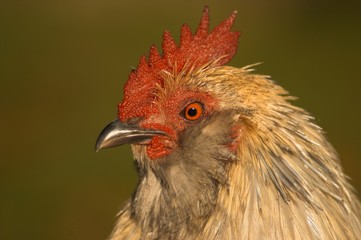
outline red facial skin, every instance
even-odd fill
[[[203,67],[207,64],[212,63],[216,66],[220,66],[225,64],[230,61],[235,54],[238,46],[238,40],[241,33],[230,31],[236,17],[236,12],[222,22],[211,31],[209,31],[209,14],[208,7],[205,7],[200,23],[194,35],[188,26],[184,24],[181,30],[180,42],[178,46],[168,31],[164,32],[162,46],[162,54],[160,54],[155,46],[151,47],[148,59],[144,55],[140,60],[138,67],[130,73],[129,78],[124,89],[124,97],[123,101],[119,106],[119,119],[124,122],[133,118],[141,118],[140,127],[145,128],[161,130],[167,134],[167,136],[155,136],[147,147],[147,154],[152,159],[160,158],[168,154],[176,148],[180,134],[188,125],[195,124],[199,120],[193,121],[188,121],[180,115],[181,111],[189,104],[195,101],[202,103],[205,107],[203,115],[201,118],[206,116],[214,110],[218,106],[217,101],[208,94],[181,88],[169,95],[164,99],[157,98],[155,93],[157,86],[164,86],[164,80],[160,72],[165,71],[175,74],[182,72],[184,74],[193,69]]]
[[[136,111],[137,115],[124,112],[123,105],[120,103],[119,110],[119,117],[122,122],[126,121],[130,118],[126,116],[141,118],[142,119],[139,124],[139,127],[146,129],[153,129],[162,131],[166,133],[166,136],[155,136],[147,146],[146,153],[150,159],[157,159],[165,156],[169,154],[177,147],[180,134],[184,131],[185,128],[197,122],[211,113],[216,109],[218,105],[217,101],[213,97],[206,93],[196,91],[192,91],[182,88],[178,89],[164,99],[154,99],[154,102],[148,103],[148,105],[141,108],[143,111],[139,112],[139,109]],[[199,102],[203,104],[204,108],[203,114],[198,120],[192,121],[187,120],[182,116],[182,112],[187,106],[189,104],[194,102]]]

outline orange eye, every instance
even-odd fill
[[[198,120],[202,115],[203,114],[204,108],[202,104],[198,102],[194,102],[190,104],[184,109],[184,114],[183,114],[186,119],[192,121]]]

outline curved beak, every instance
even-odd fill
[[[102,131],[98,137],[95,147],[95,151],[98,152],[100,149],[109,148],[125,144],[144,144],[150,141],[153,136],[158,135],[165,135],[165,133],[160,131],[147,129],[141,129],[135,126],[131,126],[127,125],[120,121],[121,120],[116,119],[105,127]]]

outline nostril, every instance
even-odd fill
[[[142,118],[138,117],[134,117],[130,118],[126,120],[126,124],[130,126],[138,125]]]

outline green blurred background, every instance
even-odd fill
[[[122,88],[131,68],[137,65],[140,56],[148,52],[150,46],[154,43],[160,46],[162,31],[168,28],[178,40],[180,25],[187,22],[194,31],[199,21],[204,5],[209,5],[211,13],[211,26],[215,26],[235,9],[239,12],[234,29],[242,31],[238,54],[230,64],[234,66],[242,66],[261,61],[265,63],[257,67],[257,72],[267,74],[300,99],[295,103],[313,113],[342,157],[344,167],[357,189],[361,191],[361,139],[361,13],[360,1],[287,1],[283,0],[229,1],[153,1],[87,0],[40,1],[0,0],[0,105],[0,239],[105,239],[111,231],[117,211],[135,187],[136,177],[131,158],[129,146],[94,153],[94,144],[98,134],[105,125],[116,117],[118,103],[122,98]]]

